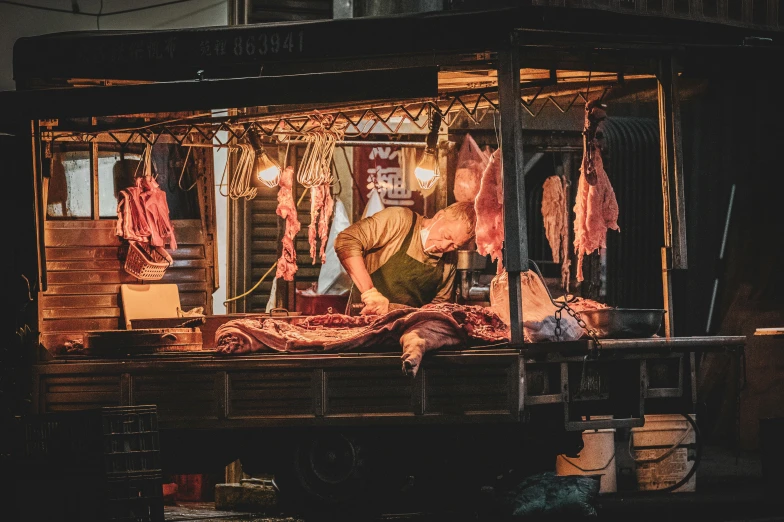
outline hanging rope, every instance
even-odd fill
[[[198,182],[198,178],[195,179],[191,185],[187,188],[183,187],[182,182],[184,173],[185,173],[187,166],[192,147],[187,147],[187,151],[186,155],[181,172],[178,179],[178,187],[182,190],[187,192],[191,190],[196,186]]]
[[[310,117],[318,123],[306,132],[299,140],[308,143],[297,173],[297,181],[307,189],[327,184],[333,184],[332,160],[337,142],[343,139],[345,134],[346,124],[336,125],[331,115],[323,116],[319,114]]]
[[[255,198],[257,192],[257,188],[253,187],[251,182],[255,160],[255,152],[252,146],[246,143],[241,143],[234,147],[230,148],[219,185],[219,191],[222,196],[231,198],[233,200],[244,198],[248,200]],[[239,151],[240,155],[237,163],[237,167],[232,178],[228,184],[228,189],[226,193],[223,192],[224,182],[230,161],[230,155]]]
[[[244,293],[240,295],[230,298],[226,299],[223,303],[225,305],[230,302],[246,297],[259,287],[261,284],[276,267],[277,267],[278,261],[275,261],[271,267],[263,274],[253,287],[252,287]],[[305,196],[309,192],[305,189],[297,202],[296,206],[299,207]]]

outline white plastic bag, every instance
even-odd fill
[[[458,156],[453,192],[457,202],[468,201],[474,201],[480,188],[481,176],[490,160],[476,143],[470,134],[466,134],[464,141],[459,151]]]
[[[555,329],[556,325],[555,316],[556,307],[550,300],[549,295],[541,279],[531,270],[520,273],[521,281],[523,316],[523,325],[525,336],[533,342],[550,341],[555,341]],[[490,301],[492,310],[499,315],[506,324],[510,323],[508,272],[504,271],[494,277],[490,286]],[[575,319],[563,312],[560,323],[561,331],[560,341],[568,341],[579,339],[584,332]]]
[[[380,211],[384,209],[385,207],[377,190],[374,187],[370,192],[368,198],[368,202],[363,212],[362,217],[363,218],[369,217]]]
[[[334,216],[327,243],[325,253],[326,261],[322,266],[319,275],[317,289],[317,294],[342,294],[348,291],[351,285],[351,279],[339,260],[334,249],[334,244],[337,234],[349,226],[349,220],[344,204],[339,200],[335,200]]]

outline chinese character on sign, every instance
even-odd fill
[[[211,47],[211,41],[209,40],[202,40],[200,43],[200,52],[201,56],[209,56],[212,54]]]
[[[227,43],[226,40],[216,40],[215,43],[214,47],[215,55],[220,56],[222,56],[226,54],[226,47]]]
[[[407,188],[399,160],[399,152],[396,148],[393,152],[391,147],[375,147],[370,151],[369,160],[376,163],[368,169],[368,181],[374,183],[378,189],[383,203],[387,206],[411,206],[415,203],[411,198],[411,191]]]
[[[369,187],[377,190],[382,201],[385,206],[404,206],[421,213],[423,209],[423,200],[420,192],[416,191],[410,182],[410,176],[408,176],[401,163],[403,155],[400,147],[361,146],[356,148],[354,153],[355,171],[362,186],[367,182]]]

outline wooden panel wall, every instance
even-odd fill
[[[120,239],[114,234],[115,220],[95,221],[47,221],[45,229],[46,259],[48,289],[40,294],[39,319],[42,345],[52,352],[61,349],[65,340],[82,337],[86,331],[124,329],[119,300],[120,285],[124,283],[138,283],[137,279],[125,272],[122,267],[124,260],[120,259]],[[171,252],[174,262],[162,279],[154,283],[176,283],[179,288],[181,305],[185,310],[202,305],[209,314],[212,306],[213,277],[207,244],[201,219],[173,221],[178,248]]]

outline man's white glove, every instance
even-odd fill
[[[360,314],[363,315],[382,315],[387,313],[389,308],[389,300],[382,295],[374,286],[361,294],[361,300],[365,305]]]

